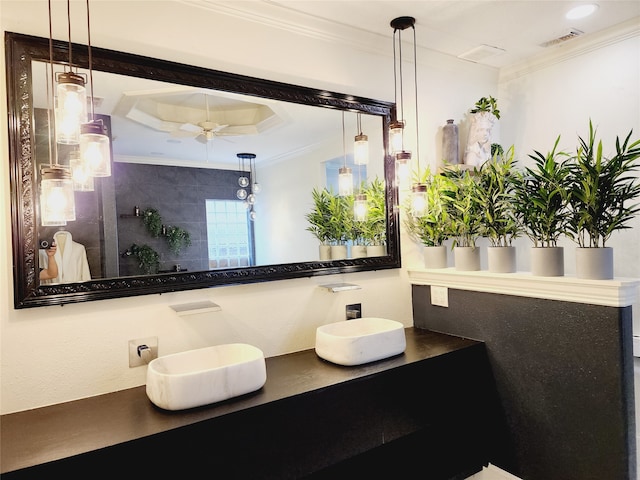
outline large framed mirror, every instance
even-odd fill
[[[48,39],[7,32],[5,36],[9,125],[9,156],[11,179],[15,308],[24,308],[228,285],[401,267],[394,163],[387,153],[388,126],[394,109],[392,103],[271,81],[92,47],[93,110],[108,128],[112,143],[112,176],[95,178],[91,189],[75,192],[76,220],[63,225],[43,225],[40,201],[42,173],[55,157],[62,166],[69,163],[74,150],[60,145],[50,154],[51,73],[62,70],[69,57],[68,43],[57,41]],[[377,243],[344,237],[347,253],[327,258],[320,251],[320,241],[312,235],[308,215],[315,209],[314,193],[337,192],[339,168],[351,167],[355,189],[368,188],[370,202],[377,192],[381,249],[356,255],[356,243]],[[48,261],[47,246],[57,240],[58,262],[65,273],[52,280],[41,274]],[[363,133],[369,137],[369,163],[354,163],[354,136]],[[72,44],[73,62],[78,74],[88,74],[89,56],[87,46]],[[69,252],[82,253],[81,264],[71,263]],[[151,251],[151,263],[143,261]]]

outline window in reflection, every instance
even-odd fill
[[[243,267],[256,265],[252,239],[252,222],[249,221],[248,210],[244,201],[206,199],[206,208],[207,237],[209,264],[209,269]]]

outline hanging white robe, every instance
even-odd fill
[[[54,257],[58,266],[58,275],[55,279],[42,281],[43,284],[70,283],[81,282],[91,280],[90,272],[86,252],[84,245],[73,241],[71,233],[66,231],[59,231],[54,234],[54,240],[58,247]],[[48,264],[48,257],[45,250],[40,250],[40,264],[41,268],[47,268]]]

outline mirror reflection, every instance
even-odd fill
[[[391,207],[395,202],[393,161],[385,154],[392,107],[389,103],[94,48],[91,91],[87,107],[92,120],[110,141],[111,151],[91,150],[92,176],[77,165],[89,150],[68,142],[52,141],[58,129],[54,116],[53,78],[65,69],[69,45],[54,41],[53,60],[49,61],[49,40],[7,32],[8,101],[15,277],[15,306],[20,308],[215,286],[400,267],[398,213]],[[89,75],[87,47],[75,44],[73,75]],[[366,136],[370,160],[366,164],[355,158],[355,140]],[[58,171],[74,172],[72,194],[63,197],[56,181],[71,181]],[[317,194],[332,202],[333,213],[318,215]],[[360,218],[362,204],[376,213]],[[344,184],[345,170],[352,176]],[[58,200],[50,203],[48,193]],[[97,161],[107,157],[106,165]]]

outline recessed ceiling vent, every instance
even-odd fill
[[[560,44],[583,34],[583,32],[577,29],[573,28],[563,35],[555,39],[545,42],[540,45],[543,47],[548,47]]]
[[[458,58],[478,63],[490,57],[501,54],[505,52],[505,50],[500,48],[488,45],[483,44],[468,51],[458,56]]]

